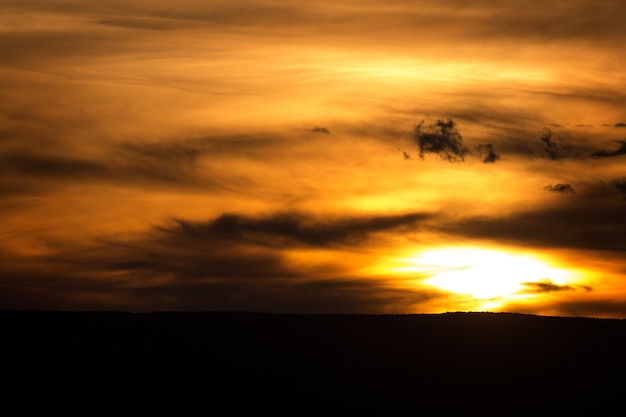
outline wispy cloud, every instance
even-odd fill
[[[37,192],[44,189],[50,190],[72,184],[106,183],[142,187],[166,187],[201,188],[205,190],[228,190],[228,187],[203,172],[197,158],[205,151],[186,144],[168,143],[155,144],[145,143],[123,143],[112,146],[104,146],[105,154],[91,158],[34,148],[0,153],[0,172],[13,183],[20,182],[23,186],[13,188],[27,192]]]

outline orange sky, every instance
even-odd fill
[[[246,0],[233,4],[215,1],[140,1],[0,0],[0,308],[108,310],[243,310],[283,312],[427,313],[464,310],[512,311],[539,314],[626,318],[626,168],[626,74],[623,70],[626,8],[621,2],[479,1],[322,1],[283,2]]]

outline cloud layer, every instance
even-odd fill
[[[478,307],[471,297],[423,284],[430,276],[423,264],[410,274],[394,272],[393,263],[434,247],[493,246],[503,251],[526,250],[537,256],[555,257],[587,277],[585,282],[528,281],[522,286],[531,304],[514,306],[521,311],[600,314],[605,300],[606,314],[625,314],[617,302],[626,297],[623,216],[626,193],[623,134],[626,78],[615,62],[624,62],[622,3],[581,1],[443,2],[431,0],[305,1],[292,4],[260,0],[227,4],[213,0],[150,1],[4,0],[0,6],[0,264],[0,308],[209,309],[316,312],[437,312]]]

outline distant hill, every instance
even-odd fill
[[[436,315],[299,315],[234,312],[164,312],[156,313],[0,311],[2,338],[0,365],[6,402],[19,404],[23,413],[30,408],[100,410],[172,411],[184,415],[258,415],[261,411],[276,415],[374,415],[425,414],[473,411],[506,413],[511,410],[564,412],[571,411],[602,415],[620,407],[626,386],[626,320],[546,317],[503,313],[451,313]]]

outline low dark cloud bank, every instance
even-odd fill
[[[92,262],[100,265],[103,270],[122,271],[131,276],[142,277],[170,276],[174,277],[163,284],[146,285],[134,290],[134,296],[141,298],[156,296],[170,300],[190,309],[235,309],[290,312],[369,312],[384,311],[394,304],[399,312],[410,305],[430,299],[437,294],[418,290],[408,291],[388,288],[383,281],[354,277],[344,270],[342,265],[295,265],[289,262],[283,251],[297,247],[322,249],[350,245],[351,251],[378,233],[397,233],[403,230],[412,230],[429,216],[420,212],[403,215],[323,219],[300,213],[278,213],[262,217],[226,214],[205,222],[175,220],[171,225],[156,227],[150,235],[130,244],[133,249],[110,242],[106,244]]]
[[[207,221],[173,220],[171,224],[154,228],[133,238],[100,238],[92,245],[57,244],[55,252],[37,261],[46,268],[22,268],[13,272],[0,265],[0,272],[13,278],[0,282],[0,303],[5,306],[17,305],[23,308],[74,308],[144,310],[248,310],[272,312],[337,312],[348,313],[405,312],[415,305],[442,295],[433,290],[392,288],[384,278],[356,276],[344,264],[330,261],[307,263],[290,261],[289,253],[293,248],[357,251],[378,236],[412,231],[431,216],[423,213],[324,218],[302,213],[276,213],[265,216],[249,216],[237,214],[225,214]]]

